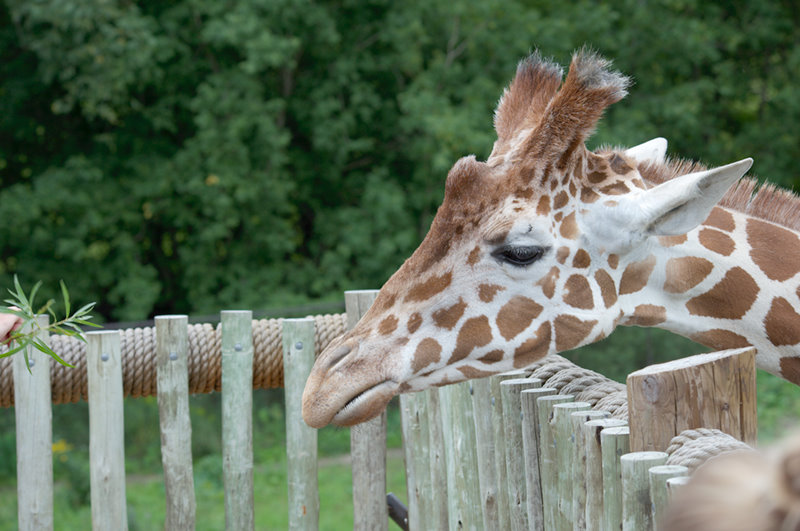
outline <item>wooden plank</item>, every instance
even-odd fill
[[[27,347],[27,354],[31,365],[29,373],[22,351],[15,354],[12,363],[15,399],[17,474],[18,526],[21,531],[53,530],[53,479],[52,456],[52,416],[50,370],[51,360],[49,356],[32,347]],[[39,326],[43,328],[49,324],[49,318],[46,314],[38,317]],[[48,334],[40,331],[36,337],[49,343]],[[22,332],[30,331],[26,326]]]
[[[252,422],[253,401],[252,396],[253,366],[252,311],[221,311],[222,394],[222,451],[226,530],[254,530],[254,496],[253,473]],[[291,417],[294,425],[299,425],[299,411],[292,411],[287,403],[286,412],[287,425]],[[287,441],[290,431],[287,426]],[[291,484],[290,480],[290,497],[291,501]]]
[[[664,451],[672,438],[683,430],[703,427],[719,429],[750,444],[756,444],[757,420],[755,401],[755,349],[748,347],[739,349],[703,354],[648,367],[630,374],[627,381],[631,435],[630,444],[633,451]]]
[[[622,474],[620,462],[621,456],[629,452],[629,426],[604,428],[600,433],[603,483],[603,530],[618,530],[622,529],[623,514],[622,509]]]
[[[541,387],[541,379],[523,378],[502,381],[500,386],[501,390],[505,444],[506,475],[508,484],[511,529],[523,531],[529,529],[528,510],[525,471],[525,452],[523,444],[522,427],[522,410],[520,393],[524,390],[537,388]]]
[[[493,426],[493,409],[491,389],[491,382],[489,378],[472,380],[472,400],[474,416],[479,482],[481,493],[481,502],[485,529],[502,529],[500,521],[499,493],[495,455],[496,450]],[[506,530],[508,525],[506,517]]]
[[[351,428],[351,446],[354,512],[354,530],[388,530],[388,512],[386,498],[386,412],[384,411],[377,417]],[[378,290],[345,291],[345,300],[348,330],[352,329],[367,311],[377,296]]]
[[[652,504],[652,513],[651,517],[654,531],[659,531],[659,525],[665,514],[670,501],[667,482],[671,478],[688,476],[689,472],[687,467],[678,465],[662,465],[649,468],[650,497]]]
[[[656,466],[665,465],[668,455],[663,452],[633,452],[621,456],[620,460],[622,475],[623,531],[636,531],[649,530],[653,528],[652,513],[652,504],[650,496],[650,482],[649,469]]]
[[[497,496],[498,520],[500,529],[511,529],[510,501],[508,487],[507,470],[505,460],[505,432],[503,415],[502,396],[500,387],[501,383],[506,380],[525,377],[527,373],[523,371],[511,371],[489,377],[491,400],[491,418],[494,447],[495,468],[497,487]]]
[[[586,457],[586,504],[584,521],[587,530],[598,531],[603,530],[603,477],[601,443],[600,436],[602,430],[606,428],[625,426],[626,422],[620,419],[605,418],[603,419],[587,421],[582,427]]]
[[[561,472],[558,468],[557,457],[557,442],[556,431],[553,416],[553,410],[556,404],[574,402],[574,395],[556,395],[537,398],[539,421],[540,461],[544,530],[557,530],[558,512],[558,479]]]
[[[587,469],[587,450],[584,439],[583,426],[586,422],[607,418],[610,414],[606,411],[584,410],[571,413],[570,418],[571,427],[570,440],[573,452],[572,461],[572,514],[570,520],[574,529],[581,530],[586,529],[585,513],[586,509],[587,489],[586,475]]]
[[[428,400],[428,418],[430,442],[431,476],[432,490],[429,494],[434,518],[425,524],[433,529],[442,530],[449,529],[448,498],[447,465],[444,437],[444,428],[442,416],[442,410],[439,389],[433,388],[426,391]]]
[[[557,485],[558,495],[556,517],[556,529],[571,531],[573,526],[572,521],[573,510],[572,509],[573,465],[572,461],[574,453],[573,447],[574,443],[574,437],[572,432],[571,413],[578,411],[586,411],[591,409],[591,404],[584,402],[573,402],[553,405],[553,422],[555,426],[556,442],[556,460],[558,472]]]
[[[87,374],[90,440],[90,470],[92,529],[99,531],[113,529],[128,530],[126,498],[124,440],[123,390],[122,380],[120,332],[116,330],[87,332]]]
[[[481,494],[479,484],[477,454],[472,404],[470,397],[470,382],[463,382],[439,388],[439,392],[446,457],[447,471],[449,526],[450,530],[479,530],[483,528],[483,519],[481,503]]]
[[[194,490],[191,443],[191,423],[189,413],[188,388],[188,345],[187,334],[188,318],[184,315],[173,315],[155,317],[156,336],[157,390],[160,422],[162,462],[165,482],[165,499],[166,505],[165,528],[172,530],[190,530],[195,528],[196,512],[196,502]]]
[[[522,422],[522,431],[525,456],[525,480],[527,496],[527,509],[530,529],[534,531],[543,531],[544,525],[540,461],[539,420],[538,405],[537,398],[544,396],[552,396],[557,394],[557,390],[553,388],[536,388],[524,390],[520,393],[523,417]]]
[[[428,415],[428,391],[400,395],[400,406],[408,504],[408,521],[409,529],[420,529],[424,527],[423,522],[431,522],[435,520],[434,511],[431,497],[432,489],[430,434]]]
[[[319,525],[319,500],[317,470],[317,430],[309,427],[302,420],[302,397],[304,386],[315,360],[314,344],[315,330],[315,322],[312,318],[284,320],[282,326],[286,414],[287,459],[289,495],[289,529],[315,530]]]

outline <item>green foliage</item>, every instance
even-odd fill
[[[53,286],[60,277],[85,299],[102,301],[97,309],[102,319],[133,320],[157,313],[209,313],[223,307],[262,307],[330,297],[344,289],[380,286],[421,240],[440,201],[445,174],[456,159],[471,152],[485,158],[493,144],[492,110],[517,61],[535,47],[565,63],[571,51],[587,43],[609,57],[636,81],[628,99],[612,108],[593,142],[631,145],[661,134],[671,141],[671,152],[717,164],[750,155],[756,159],[756,171],[783,185],[793,185],[800,132],[798,12],[779,0],[737,4],[693,1],[597,3],[584,0],[559,5],[543,1],[429,2],[264,0],[113,3],[97,1],[8,0],[0,9],[0,214],[7,228],[0,236],[0,280],[18,273]]]
[[[75,338],[85,342],[82,329],[78,325],[98,327],[89,321],[93,317],[89,314],[95,303],[88,303],[70,315],[70,300],[68,291],[63,281],[59,282],[63,298],[65,318],[59,320],[53,308],[55,302],[52,298],[42,306],[37,308],[34,304],[36,295],[41,287],[41,281],[34,285],[29,295],[25,293],[16,275],[14,275],[14,290],[9,290],[11,298],[4,301],[9,307],[0,307],[0,313],[13,314],[22,320],[20,330],[12,331],[9,338],[14,341],[14,346],[0,356],[6,357],[21,351],[30,372],[30,364],[27,347],[31,346],[48,355],[63,365],[73,367],[50,348],[47,343],[37,336],[43,332],[60,334]],[[36,317],[46,314],[51,315],[54,321],[43,328]]]

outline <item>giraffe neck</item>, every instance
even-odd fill
[[[756,362],[759,367],[800,385],[800,234],[782,226],[717,206],[704,224],[683,236],[658,238],[644,254],[626,266],[619,280],[620,325],[658,326],[715,349],[737,348],[750,345],[757,348]]]

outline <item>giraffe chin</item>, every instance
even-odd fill
[[[379,415],[386,407],[389,402],[398,392],[399,384],[391,380],[386,380],[374,386],[361,392],[349,400],[331,419],[330,423],[339,426],[352,426],[369,420]]]

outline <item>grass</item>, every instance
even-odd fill
[[[320,500],[320,530],[353,529],[353,507],[351,495],[351,471],[347,462],[340,459],[328,459],[321,462],[318,475]],[[255,528],[261,530],[288,529],[286,461],[282,460],[259,464],[254,471],[255,511]],[[163,528],[165,513],[163,478],[159,475],[133,476],[127,477],[126,490],[130,531],[144,531]],[[219,460],[217,477],[212,478],[203,472],[204,465],[200,462],[195,475],[195,490],[197,506],[197,531],[216,531],[225,528],[224,501],[221,464]],[[89,506],[71,504],[70,485],[62,480],[56,484],[54,498],[57,529],[66,531],[91,529],[91,510]],[[387,460],[387,481],[389,490],[405,498],[405,476],[402,456],[397,451],[391,452]],[[16,499],[16,488],[4,485],[0,490],[0,522],[5,522],[3,529],[16,529]]]

